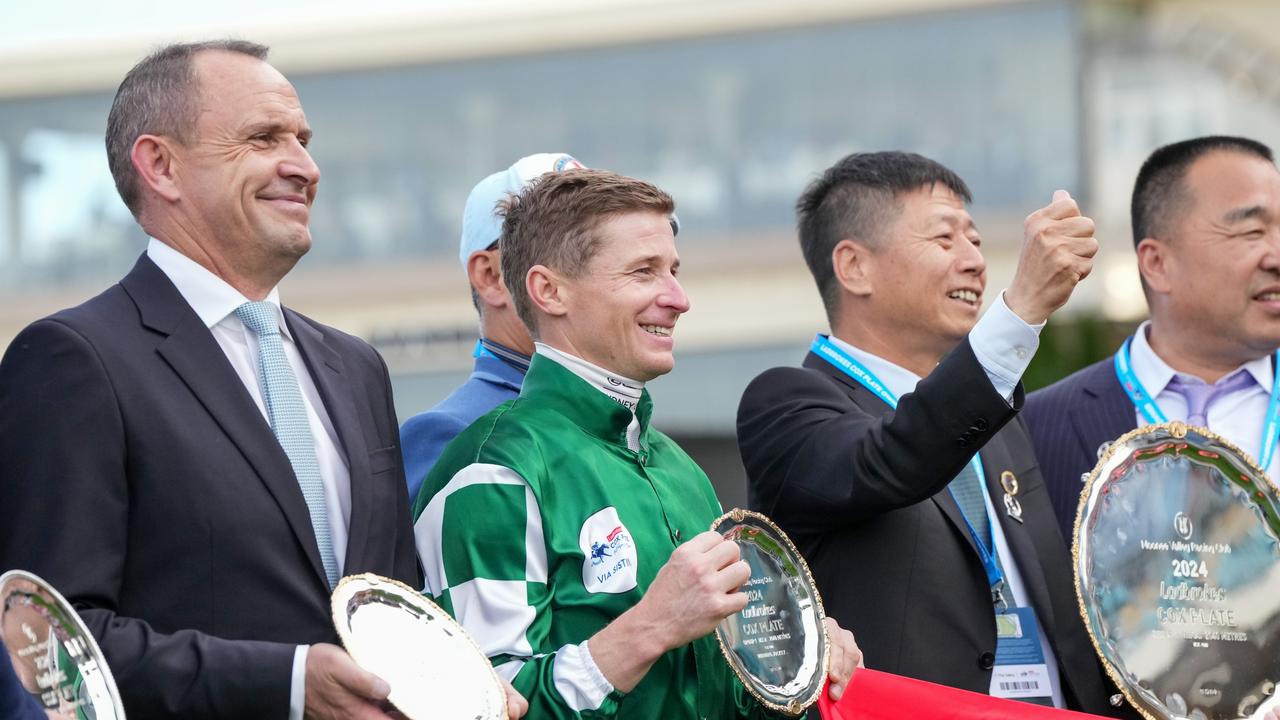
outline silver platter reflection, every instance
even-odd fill
[[[1115,441],[1089,476],[1078,513],[1073,550],[1077,593],[1085,623],[1105,667],[1130,702],[1148,719],[1234,720],[1252,717],[1274,694],[1280,674],[1280,517],[1276,490],[1265,473],[1239,449],[1209,431],[1177,422],[1140,428]]]
[[[345,648],[359,666],[385,680],[392,689],[388,700],[409,720],[504,720],[507,716],[505,692],[487,657],[457,622],[419,592],[399,582],[371,574],[348,576],[337,585],[331,600],[336,628]]]
[[[740,612],[725,619],[716,629],[716,635],[726,659],[752,695],[767,708],[797,716],[817,700],[826,678],[829,655],[822,604],[807,566],[787,536],[764,515],[736,508],[715,521],[711,529],[738,544],[742,557],[751,567],[751,577],[741,590],[749,596],[747,606]]]
[[[12,570],[0,576],[0,629],[13,667],[24,688],[41,703],[51,718],[72,718],[88,720],[124,720],[125,714],[113,677],[96,642],[70,604],[51,586],[36,575],[20,570]]]

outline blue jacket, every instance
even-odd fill
[[[46,715],[38,702],[27,691],[20,682],[11,664],[9,654],[2,641],[0,641],[0,717],[15,720],[46,720]]]
[[[431,409],[410,418],[401,425],[400,433],[410,502],[415,500],[424,479],[448,444],[463,430],[480,417],[499,405],[518,396],[524,376],[518,369],[493,356],[485,354],[476,358],[473,372],[466,382]]]

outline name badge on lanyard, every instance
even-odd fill
[[[1033,609],[1028,607],[1015,607],[998,611],[996,616],[997,634],[997,650],[989,690],[989,695],[1047,706],[1053,706],[1052,687],[1044,652],[1039,637],[1038,623]]]
[[[1131,360],[1131,347],[1132,337],[1128,337],[1114,355],[1114,368],[1118,380],[1133,404],[1148,423],[1157,424],[1168,422],[1167,417],[1155,402],[1154,398],[1141,383],[1132,369]],[[1273,354],[1273,365],[1276,369],[1276,374],[1273,378],[1271,392],[1257,457],[1260,467],[1266,472],[1272,462],[1280,435],[1280,349]]]

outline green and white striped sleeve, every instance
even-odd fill
[[[464,626],[498,670],[530,703],[529,717],[589,718],[614,716],[621,698],[593,661],[585,642],[556,648],[548,647],[552,617],[542,516],[535,495],[525,480],[513,470],[499,465],[477,463],[464,467],[429,500],[415,523],[415,538],[426,576],[426,590]]]

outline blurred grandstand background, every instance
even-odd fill
[[[114,85],[140,56],[163,41],[230,35],[272,44],[272,62],[294,81],[316,133],[313,153],[324,174],[313,216],[314,249],[283,284],[287,304],[373,342],[391,366],[401,419],[432,405],[467,375],[477,327],[456,253],[463,200],[476,180],[529,152],[567,150],[585,163],[654,181],[675,195],[683,228],[679,243],[693,309],[677,327],[678,370],[652,384],[658,425],[681,441],[708,471],[727,506],[744,502],[733,424],[739,394],[750,378],[769,365],[797,363],[825,320],[794,240],[791,204],[806,183],[831,162],[854,150],[908,149],[931,156],[954,168],[971,185],[989,264],[988,301],[1011,279],[1024,216],[1066,187],[1098,222],[1103,249],[1093,276],[1049,327],[1027,385],[1040,386],[1106,353],[1145,311],[1133,261],[1127,214],[1130,186],[1141,160],[1159,144],[1205,133],[1230,132],[1280,146],[1280,43],[1269,29],[1280,25],[1280,4],[1265,0],[842,0],[388,0],[365,3],[281,0],[265,10],[252,0],[228,0],[215,8],[137,0],[104,3],[60,1],[0,7],[0,348],[28,321],[94,294],[129,269],[146,241],[113,189],[101,141]]]

